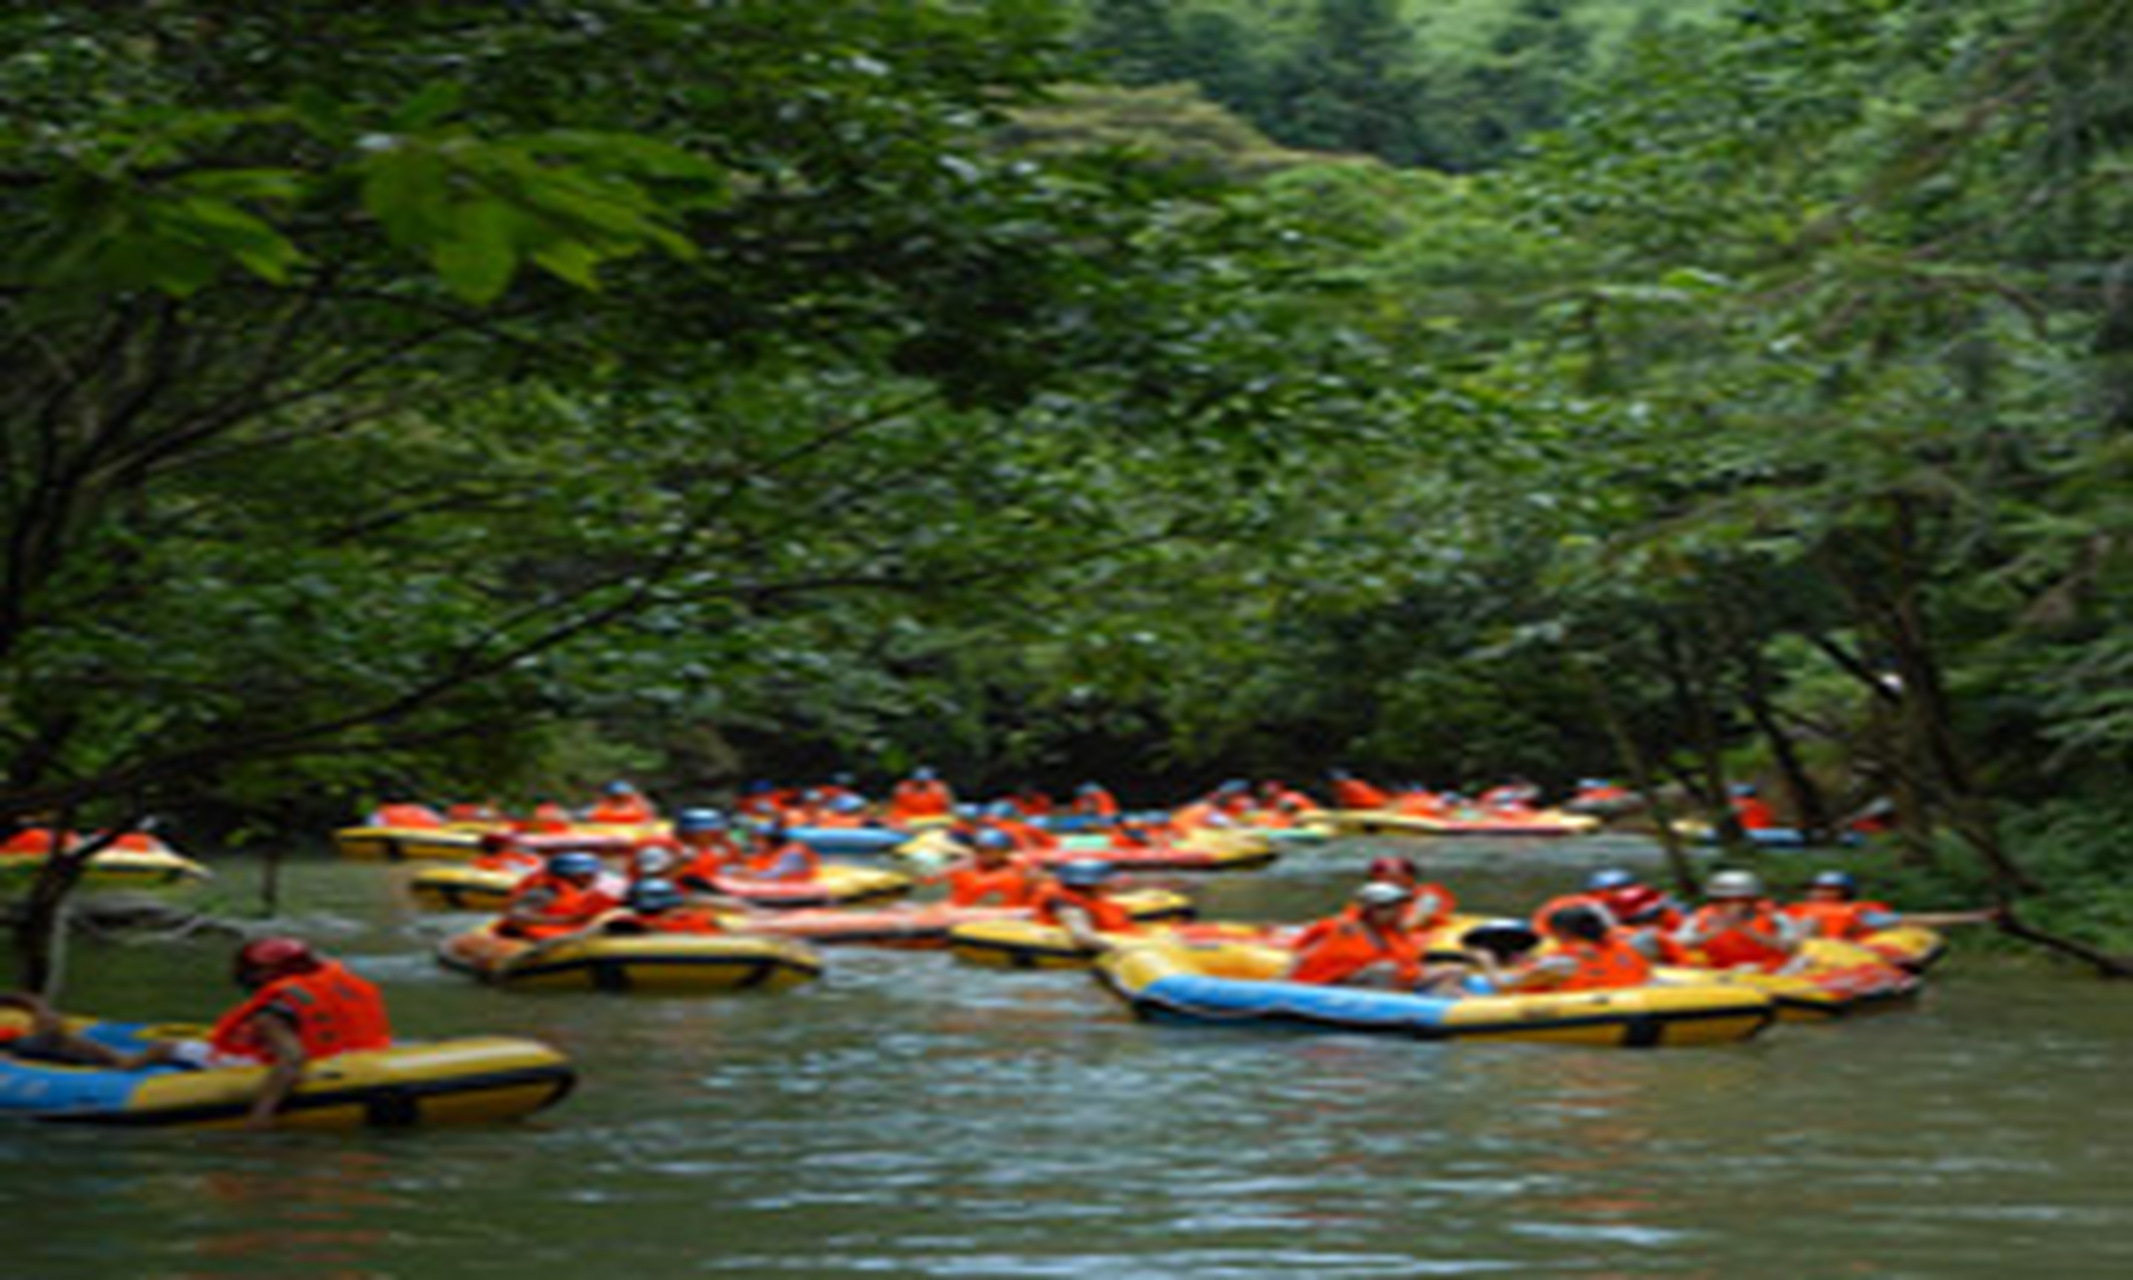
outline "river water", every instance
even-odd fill
[[[464,919],[416,914],[391,889],[391,870],[315,858],[288,870],[289,921],[384,985],[402,1036],[536,1035],[570,1052],[583,1074],[575,1096],[528,1122],[483,1129],[329,1135],[144,1133],[0,1124],[0,1200],[8,1274],[19,1277],[214,1276],[394,1277],[459,1275],[1113,1277],[1394,1277],[1439,1275],[1790,1276],[2133,1275],[2132,1085],[2133,995],[2071,973],[1957,954],[1915,1008],[1834,1025],[1781,1025],[1748,1045],[1647,1052],[1141,1026],[1083,973],[1007,973],[960,965],[944,954],[835,950],[823,981],[787,995],[664,998],[494,992],[435,967],[427,948]],[[225,942],[152,949],[77,945],[68,1004],[116,1017],[205,1019],[228,1001]],[[1428,848],[1433,868],[1473,909],[1516,908],[1577,882],[1593,864],[1645,856],[1639,845],[1594,841],[1538,846],[1457,842]],[[1272,870],[1202,881],[1207,915],[1298,919],[1335,903],[1379,844],[1357,841],[1288,857]],[[241,894],[245,865],[223,864],[223,893]]]

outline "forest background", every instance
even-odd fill
[[[1567,0],[1000,0],[994,3],[162,3],[18,6],[0,24],[0,603],[0,821],[122,827],[153,813],[184,838],[245,847],[340,825],[380,798],[571,798],[618,774],[671,801],[850,769],[873,786],[926,762],[974,793],[1103,779],[1135,803],[1169,803],[1231,775],[1317,784],[1329,767],[1443,786],[1612,774],[1720,813],[1730,784],[1752,779],[1814,831],[1885,798],[1897,829],[1874,849],[1901,894],[1995,896],[2084,949],[2131,941],[2133,522],[2133,0],[1772,0],[1751,4]]]

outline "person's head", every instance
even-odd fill
[[[1420,868],[1410,857],[1398,855],[1386,855],[1374,858],[1368,865],[1365,877],[1371,881],[1379,881],[1400,885],[1413,885],[1420,879]]]
[[[977,832],[972,841],[979,860],[989,865],[1005,861],[1015,848],[1014,839],[1005,831],[992,827],[986,827]]]
[[[1413,898],[1412,890],[1403,885],[1381,880],[1372,880],[1359,887],[1352,896],[1365,917],[1394,918]]]
[[[277,980],[315,971],[323,964],[316,952],[304,940],[286,936],[271,936],[246,942],[236,953],[233,962],[233,977],[237,984],[248,989],[255,989]]]
[[[649,878],[662,876],[674,866],[676,861],[675,855],[668,849],[654,845],[637,850],[632,859],[632,866],[637,878]]]
[[[994,800],[983,807],[982,813],[991,820],[1012,820],[1020,817],[1020,809],[1010,800]]]
[[[1730,784],[1728,791],[1731,796],[1742,798],[1751,797],[1757,795],[1759,790],[1756,784],[1747,782]]]
[[[1461,945],[1470,949],[1488,952],[1500,961],[1511,961],[1533,950],[1540,942],[1539,934],[1524,921],[1510,918],[1488,920],[1468,928],[1461,936]]]
[[[627,904],[631,910],[643,914],[656,914],[681,907],[685,902],[684,894],[671,882],[660,878],[650,878],[640,881],[631,888],[627,896]]]
[[[1627,888],[1638,883],[1637,875],[1625,869],[1609,867],[1596,870],[1589,875],[1585,884],[1585,892],[1601,894]]]
[[[1600,942],[1606,937],[1609,926],[1607,918],[1598,910],[1590,906],[1581,904],[1562,907],[1551,913],[1547,920],[1550,930],[1560,937],[1577,941]]]
[[[1814,875],[1808,891],[1813,899],[1825,901],[1848,901],[1857,894],[1857,882],[1855,877],[1848,872],[1840,870],[1826,870]]]
[[[1714,874],[1703,888],[1707,900],[1714,903],[1751,903],[1763,897],[1764,891],[1760,879],[1754,873],[1743,870],[1725,870]]]
[[[1110,879],[1114,869],[1105,862],[1085,859],[1067,862],[1057,867],[1054,873],[1056,879],[1062,886],[1086,892],[1099,891]]]
[[[598,855],[583,850],[574,850],[553,855],[548,862],[548,871],[557,878],[580,884],[589,883],[601,873],[603,865]]]
[[[938,776],[936,770],[930,766],[921,765],[913,770],[911,776],[915,781],[924,782],[931,782],[936,781]]]
[[[727,831],[730,826],[730,820],[724,812],[715,808],[692,808],[683,810],[675,817],[674,830],[677,837],[686,840],[693,836],[700,838]]]
[[[603,794],[610,798],[624,798],[635,794],[635,787],[627,781],[618,779],[607,783],[603,789]]]

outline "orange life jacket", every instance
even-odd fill
[[[1084,893],[1056,883],[1047,883],[1037,890],[1031,902],[1033,918],[1041,923],[1056,926],[1064,925],[1064,921],[1058,913],[1060,908],[1078,909],[1086,916],[1092,928],[1101,933],[1138,933],[1138,926],[1125,907],[1115,901],[1100,895]]]
[[[989,869],[973,864],[953,868],[946,874],[950,890],[947,902],[954,906],[970,906],[985,905],[989,899],[996,900],[996,905],[1015,907],[1028,905],[1034,896],[1034,883],[1025,868],[1012,863]]]
[[[713,913],[695,908],[681,907],[647,914],[634,912],[615,918],[603,927],[618,933],[632,933],[690,935],[718,934],[726,930]]]
[[[57,832],[53,827],[26,828],[10,837],[4,844],[0,844],[0,854],[9,855],[34,856],[49,854],[59,842]]]
[[[1565,992],[1610,989],[1645,985],[1651,978],[1651,965],[1647,958],[1620,938],[1611,936],[1598,943],[1576,940],[1560,942],[1563,952],[1575,960],[1577,968],[1554,989]]]
[[[1383,790],[1365,781],[1349,778],[1334,781],[1331,789],[1336,806],[1345,809],[1382,809],[1390,804],[1391,796]]]
[[[600,824],[639,825],[657,820],[657,811],[643,796],[604,797],[587,811],[586,821]]]
[[[765,879],[786,883],[805,883],[815,879],[821,867],[820,857],[810,847],[795,841],[788,841],[765,852],[746,859],[742,865],[745,875],[758,880]]]
[[[1879,931],[1882,926],[1869,922],[1868,916],[1895,914],[1886,903],[1854,901],[1815,901],[1811,900],[1788,905],[1782,909],[1787,917],[1804,922],[1810,926],[1809,936],[1854,941]]]
[[[355,1051],[390,1047],[391,1033],[384,1002],[375,986],[330,960],[314,971],[275,979],[216,1022],[207,1041],[218,1054],[266,1062],[271,1057],[252,1020],[270,1010],[290,1019],[307,1058],[317,1059]]]
[[[907,779],[897,784],[891,798],[891,819],[949,816],[953,809],[953,796],[946,784],[938,780],[928,781]]]
[[[413,803],[389,803],[381,806],[370,815],[367,825],[377,827],[411,828],[424,829],[440,827],[444,822],[443,816],[427,806]]]
[[[1731,805],[1736,820],[1744,830],[1766,830],[1778,826],[1775,813],[1772,807],[1758,797],[1747,796],[1733,798]]]
[[[1288,980],[1317,985],[1335,985],[1347,980],[1369,966],[1383,962],[1392,962],[1398,982],[1411,985],[1421,977],[1422,953],[1418,939],[1404,931],[1378,933],[1353,914],[1348,912],[1306,928],[1293,943],[1298,959]]]
[[[530,919],[504,920],[498,927],[505,933],[521,937],[540,938],[559,936],[579,930],[601,915],[622,905],[614,898],[598,888],[581,887],[545,871],[538,871],[527,877],[514,887],[506,907],[506,916],[515,912],[537,891],[547,891],[552,897],[538,908]]]
[[[1791,958],[1787,951],[1764,940],[1763,935],[1776,936],[1780,931],[1778,915],[1769,902],[1758,902],[1748,922],[1731,924],[1716,934],[1706,933],[1722,914],[1718,905],[1704,906],[1691,915],[1686,928],[1705,939],[1698,945],[1710,967],[1724,969],[1752,967],[1774,972]]]

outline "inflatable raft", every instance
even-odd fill
[[[279,1128],[342,1129],[491,1122],[524,1116],[560,1101],[572,1090],[575,1074],[567,1058],[538,1041],[484,1036],[340,1055],[308,1064],[303,1079],[275,1119]],[[267,1068],[251,1067],[193,1070],[161,1065],[131,1072],[0,1056],[0,1113],[56,1122],[143,1127],[237,1128],[244,1125]],[[126,1052],[144,1048],[148,1040],[202,1036],[201,1028],[91,1022],[75,1027],[77,1033]]]
[[[160,848],[147,850],[107,849],[93,856],[79,884],[82,889],[163,892],[186,889],[205,883],[213,875],[205,866],[170,849]],[[28,893],[47,860],[47,855],[8,854],[0,857],[0,899]]]
[[[1278,981],[1289,957],[1286,951],[1261,945],[1192,946],[1153,941],[1115,947],[1096,963],[1099,980],[1144,1019],[1176,1023],[1242,1025],[1378,1033],[1425,1040],[1481,1039],[1642,1048],[1736,1042],[1755,1036],[1774,1020],[1771,1002],[1759,992],[1716,984],[1656,985],[1608,991],[1457,998]]]
[[[1098,958],[1098,949],[1080,945],[1065,928],[1025,919],[975,922],[951,928],[946,944],[956,960],[984,967],[1022,970],[1087,968]],[[1121,941],[1172,941],[1207,944],[1239,942],[1270,946],[1284,951],[1299,927],[1291,924],[1238,922],[1152,923],[1154,927],[1141,934],[1117,935]],[[1431,934],[1425,947],[1426,958],[1437,961],[1459,960],[1465,956],[1458,941],[1467,928],[1482,922],[1481,917],[1455,916]],[[1123,903],[1132,895],[1120,894],[1115,897]]]
[[[1497,813],[1472,815],[1429,816],[1389,809],[1328,811],[1324,820],[1337,834],[1351,836],[1408,836],[1431,837],[1478,836],[1533,838],[1566,837],[1591,833],[1601,822],[1595,817],[1542,809],[1524,814]]]
[[[952,931],[965,926],[1028,922],[1029,909],[1013,907],[960,907],[939,903],[894,906],[873,910],[819,909],[726,916],[730,928],[766,936],[790,938],[820,945],[870,945],[906,949],[939,949],[947,946]],[[1174,892],[1150,890],[1117,894],[1115,899],[1139,921],[1189,920],[1194,909],[1189,897]]]
[[[671,993],[787,990],[820,977],[821,961],[810,949],[792,940],[732,934],[694,935],[576,935],[539,944],[501,935],[488,926],[447,938],[437,949],[441,964],[497,985],[522,988]]]
[[[334,832],[335,847],[342,856],[357,860],[471,862],[482,854],[481,838],[491,827],[451,826],[434,828],[351,827]],[[632,853],[645,839],[657,838],[659,827],[587,826],[563,832],[532,832],[515,834],[515,845],[541,855],[578,850],[619,857]]]
[[[825,856],[871,856],[892,855],[915,838],[916,833],[905,829],[877,826],[834,827],[830,826],[796,826],[786,828],[786,836]]]
[[[820,908],[881,901],[907,894],[915,886],[911,876],[891,870],[830,864],[822,867],[815,879],[805,882],[768,882],[723,879],[718,882],[718,893],[763,909]],[[425,866],[411,873],[406,886],[418,905],[431,910],[501,912],[521,876],[514,872],[485,870],[466,866]]]
[[[1143,846],[1113,846],[1106,837],[1084,842],[1080,837],[1064,840],[1059,848],[1028,855],[1030,861],[1043,867],[1078,861],[1099,861],[1120,872],[1205,872],[1250,870],[1269,866],[1279,858],[1281,850],[1270,840],[1230,833],[1206,833],[1200,838]]]
[[[1899,1006],[1918,995],[1923,979],[1888,962],[1882,955],[1860,945],[1817,938],[1801,945],[1809,966],[1792,973],[1768,973],[1752,970],[1716,970],[1688,967],[1664,967],[1657,972],[1667,981],[1712,983],[1759,992],[1769,998],[1781,1019],[1789,1022],[1822,1021]]]

